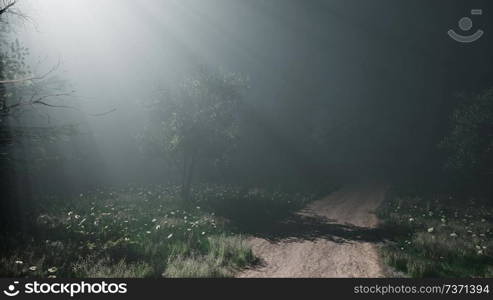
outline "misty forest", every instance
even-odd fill
[[[493,17],[492,1],[288,0],[105,0],[0,0],[0,277],[83,278],[274,277],[493,277]],[[481,29],[484,35],[472,43],[459,42],[447,34],[448,29],[466,36]]]

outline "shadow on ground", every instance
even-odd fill
[[[373,228],[360,227],[350,224],[340,224],[324,217],[309,216],[297,214],[293,214],[284,221],[271,224],[257,224],[252,226],[252,224],[240,226],[242,232],[274,242],[296,242],[302,240],[310,240],[323,239],[339,243],[360,242],[367,242],[378,243],[392,240],[398,235],[402,234],[402,229],[385,227]]]

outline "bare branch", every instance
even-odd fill
[[[12,84],[19,83],[27,81],[38,80],[44,78],[42,77],[30,77],[28,78],[19,79],[13,80],[0,80],[0,84]]]
[[[7,12],[10,8],[16,4],[16,1],[14,0],[10,0],[8,1],[2,1],[3,8],[0,8],[0,15],[1,15]]]
[[[54,108],[59,108],[75,110],[82,112],[79,108],[73,106],[53,104],[46,101],[46,99],[72,96],[75,91],[70,91],[72,92],[54,94],[39,96],[34,93],[28,101],[18,101],[20,102],[5,107],[5,111],[8,112],[12,110],[17,108],[29,106],[34,107],[35,105],[39,105]],[[100,117],[105,116],[114,112],[117,111],[117,108],[114,108],[100,113],[92,114],[87,114],[88,116],[95,117]]]
[[[55,71],[60,67],[60,59],[57,64],[50,69],[50,70],[43,74],[39,76],[35,76],[26,78],[10,80],[0,80],[0,84],[13,84],[20,83],[28,81],[32,81],[45,79],[46,77]]]
[[[89,114],[89,116],[98,117],[107,115],[116,111],[118,110],[115,108],[114,108],[110,110],[102,113],[94,114]]]

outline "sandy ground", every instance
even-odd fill
[[[256,278],[271,277],[286,277],[290,278],[317,277],[384,277],[385,271],[379,261],[376,245],[383,240],[377,226],[378,220],[374,213],[384,196],[387,188],[383,185],[373,184],[359,184],[345,187],[329,196],[313,203],[297,214],[294,220],[287,221],[284,228],[278,235],[274,234],[267,237],[253,237],[250,241],[254,252],[262,261],[259,267],[241,272],[238,277]]]

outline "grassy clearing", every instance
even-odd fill
[[[153,186],[145,188],[131,187],[119,190],[98,190],[70,200],[59,199],[43,200],[44,206],[26,216],[27,231],[1,238],[2,257],[0,261],[0,277],[72,277],[83,278],[104,277],[135,278],[158,277],[230,277],[236,271],[254,263],[255,258],[242,236],[233,234],[228,229],[225,222],[213,213],[197,205],[185,208],[178,197],[179,193],[176,187]]]
[[[398,233],[395,242],[390,243],[382,248],[382,257],[387,264],[413,277],[493,277],[493,208],[476,199],[463,200],[448,196],[408,197],[391,194],[381,208],[379,215],[385,226]]]
[[[317,197],[318,195],[262,189],[249,189],[224,185],[198,185],[193,190],[194,205],[184,205],[180,199],[178,187],[156,185],[145,187],[129,187],[122,189],[102,189],[83,194],[73,199],[42,199],[37,202],[43,205],[26,214],[22,232],[0,237],[0,277],[50,277],[101,278],[196,277],[231,277],[237,271],[257,262],[242,233],[251,233],[257,228],[263,227],[278,221]]]

